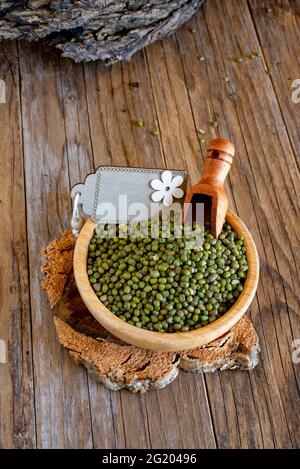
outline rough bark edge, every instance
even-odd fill
[[[12,2],[10,7],[0,9],[0,40],[19,38],[31,40],[43,40],[42,44],[51,45],[62,51],[62,56],[70,58],[77,62],[101,60],[106,64],[111,64],[124,60],[129,60],[138,51],[152,42],[169,36],[190,19],[202,4],[204,0],[181,0],[181,3],[169,0],[164,3],[160,2],[149,2],[145,5],[141,2],[136,2],[135,6],[120,2],[119,8],[111,2],[105,7],[97,6],[97,2],[75,2],[66,8],[58,3],[54,8],[54,2],[32,2],[28,4],[24,2]]]
[[[83,42],[67,42],[55,46],[62,51],[62,56],[73,60],[76,62],[101,60],[108,66],[123,60],[129,61],[135,53],[147,46],[156,41],[170,36],[194,15],[198,8],[202,5],[202,1],[194,0],[191,3],[174,12],[165,20],[160,21],[156,26],[145,27],[143,30],[137,31],[136,38],[132,39],[129,34],[117,40],[110,46],[105,48],[102,43],[90,38]]]
[[[72,233],[72,229],[67,229],[60,239],[52,241],[42,252],[43,258],[47,260],[47,263],[41,266],[41,271],[45,274],[41,284],[43,289],[47,292],[51,308],[59,301],[63,294],[68,275],[72,271],[73,265],[73,251],[75,246],[76,240]]]
[[[220,338],[204,346],[197,349],[180,353],[180,368],[186,371],[193,372],[201,372],[205,373],[229,369],[251,370],[259,363],[259,354],[260,350],[258,336],[251,321],[244,315],[233,328]]]
[[[171,383],[178,375],[178,370],[179,356],[174,353],[170,353],[154,352],[124,344],[119,344],[105,340],[101,338],[95,339],[86,336],[77,332],[59,318],[54,316],[55,325],[60,342],[76,362],[84,365],[99,383],[100,382],[112,390],[119,390],[124,388],[136,393],[143,393],[151,389],[159,389],[164,387]]]

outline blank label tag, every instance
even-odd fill
[[[84,183],[75,185],[72,189],[71,196],[73,200],[79,192],[78,204],[81,204],[82,211],[85,217],[90,216],[94,222],[109,223],[125,223],[129,222],[133,219],[138,220],[144,220],[160,211],[163,206],[165,199],[163,195],[170,191],[170,194],[174,193],[173,202],[183,204],[184,195],[176,199],[177,192],[185,193],[187,185],[188,176],[186,171],[135,168],[109,167],[104,166],[97,169],[96,172],[87,176]],[[176,178],[177,175],[182,177],[182,183],[177,187],[182,190],[176,192],[173,187],[177,180],[181,180],[181,178]],[[163,183],[162,176],[164,172],[163,180],[171,180],[170,186]],[[155,185],[155,190],[152,186],[154,180],[161,181]],[[156,200],[161,199],[157,202],[153,202],[152,197]],[[156,186],[162,189],[157,190]],[[158,193],[153,197],[154,192]],[[167,200],[170,201],[170,195]]]

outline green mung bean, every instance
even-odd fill
[[[218,240],[213,238],[208,225],[205,225],[203,245],[192,248],[188,243],[188,238],[175,238],[175,225],[171,223],[170,237],[164,237],[162,223],[158,222],[157,227],[160,238],[123,236],[124,226],[118,225],[113,238],[98,236],[96,232],[90,242],[87,263],[87,274],[95,293],[104,305],[122,320],[137,327],[157,332],[185,332],[202,327],[214,321],[226,312],[241,294],[248,267],[243,238],[238,236],[226,222]],[[122,232],[122,237],[117,236]]]

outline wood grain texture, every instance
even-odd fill
[[[1,150],[1,197],[0,210],[10,231],[1,229],[1,336],[9,340],[9,353],[16,357],[13,368],[0,364],[1,388],[1,445],[12,447],[68,447],[158,447],[283,448],[300,447],[299,405],[299,364],[292,362],[293,340],[300,337],[299,292],[299,105],[291,102],[291,79],[299,78],[299,9],[296,1],[209,0],[202,11],[173,38],[152,45],[145,51],[136,55],[129,64],[120,64],[107,69],[97,63],[77,66],[32,46],[19,45],[20,74],[17,66],[18,52],[14,45],[1,47],[1,71],[14,89],[7,104],[0,104]],[[188,169],[192,184],[199,180],[203,163],[203,145],[199,141],[197,129],[205,129],[205,141],[221,136],[234,142],[237,153],[226,184],[230,207],[244,220],[255,241],[261,262],[261,279],[250,312],[262,344],[261,364],[250,374],[228,372],[196,377],[183,373],[169,388],[143,396],[111,392],[87,378],[60,349],[45,296],[39,289],[38,266],[39,250],[68,226],[70,215],[69,187],[95,166],[102,164]],[[18,415],[10,412],[20,393],[27,404]],[[9,215],[16,203],[23,208],[21,221]],[[32,324],[34,379],[31,372],[30,320]],[[141,130],[131,124],[138,118],[144,119],[145,125]],[[263,56],[255,61],[246,58],[252,52],[260,52]],[[153,128],[159,128],[161,137],[157,138],[150,133]],[[25,188],[22,173],[22,150],[25,164]],[[29,268],[26,260],[26,215]],[[13,277],[16,289],[7,295]],[[245,57],[242,65],[233,60],[239,56]],[[19,438],[21,425],[28,431]],[[27,285],[29,277],[31,320]],[[271,77],[265,72],[268,67],[274,71]],[[21,269],[11,259],[19,259]],[[18,95],[18,76],[22,92]],[[19,246],[14,252],[9,246]],[[210,124],[218,121],[218,128]]]
[[[246,62],[244,67],[232,62],[232,58],[241,55],[245,56],[252,51],[259,50],[259,44],[255,35],[255,29],[249,17],[246,2],[215,2],[215,12],[231,19],[232,26],[229,30],[220,22],[216,29],[215,17],[210,10],[205,11],[205,23],[200,31],[208,34],[208,38],[212,45],[213,61],[208,63],[208,73],[212,81],[216,80],[219,84],[217,96],[214,102],[215,112],[222,112],[220,129],[224,134],[223,121],[228,129],[229,135],[239,149],[239,164],[233,168],[229,178],[233,187],[248,188],[248,196],[235,196],[238,213],[242,219],[247,219],[249,228],[255,239],[261,261],[264,280],[259,286],[257,298],[258,302],[257,308],[250,308],[253,315],[261,325],[260,333],[265,339],[263,370],[265,377],[259,386],[255,372],[251,381],[252,393],[262,395],[261,384],[263,384],[266,405],[261,406],[262,401],[253,400],[253,407],[248,412],[248,416],[253,415],[254,426],[251,427],[241,420],[241,445],[247,444],[251,435],[252,444],[263,445],[266,438],[276,446],[295,445],[299,435],[295,414],[299,401],[297,379],[290,353],[293,337],[299,334],[299,306],[287,299],[288,291],[293,301],[297,299],[297,267],[295,246],[298,238],[296,213],[299,212],[299,173],[295,164],[295,158],[272,86],[270,78],[265,71],[265,65],[261,63]],[[262,415],[268,408],[270,423],[276,431],[269,427],[269,432],[261,432],[256,414]],[[221,79],[229,68],[232,75],[229,90]],[[238,417],[245,418],[246,413],[237,401]],[[240,389],[240,381],[237,375],[233,379]],[[290,205],[290,191],[296,195]],[[237,181],[235,177],[243,177],[245,182]],[[282,385],[289,375],[289,385]],[[224,58],[224,49],[229,53]],[[234,173],[237,167],[239,174]],[[274,420],[276,414],[276,425]]]
[[[136,59],[129,64],[115,66],[111,70],[95,64],[85,65],[86,86],[91,128],[91,134],[95,150],[94,154],[96,166],[103,164],[117,164],[133,166],[155,166],[159,168],[165,168],[166,164],[161,141],[150,134],[149,130],[158,125],[156,108],[150,82],[149,71],[145,54],[139,54]],[[178,423],[178,415],[182,415],[182,410],[172,394],[162,393],[158,403],[158,410],[153,416],[152,405],[153,399],[147,396],[141,399],[133,400],[131,396],[122,393],[121,398],[116,398],[112,408],[116,410],[118,416],[122,415],[121,423],[116,417],[113,421],[114,425],[118,423],[116,439],[117,448],[129,445],[142,448],[150,442],[151,447],[159,447],[152,442],[160,439],[162,447],[173,447],[190,444],[191,439],[187,434],[185,424],[179,430]],[[202,422],[206,431],[199,431],[196,436],[197,444],[203,447],[214,447],[215,443],[208,402],[206,399],[201,401],[201,405],[190,410],[190,415]],[[158,430],[157,420],[161,414],[168,415],[170,408],[174,409],[172,417],[172,425],[157,434]],[[141,414],[148,416],[146,421],[140,426],[138,431],[133,433],[132,426],[132,419],[139,422]],[[147,128],[139,129],[132,125],[133,121],[140,116],[147,122]],[[196,379],[192,376],[190,380],[197,382],[197,387],[204,388],[203,377]],[[182,168],[181,161],[174,158],[172,165],[168,163],[169,167]],[[132,87],[129,83],[138,83],[137,87]],[[183,377],[179,377],[178,383],[182,383]],[[166,417],[162,417],[159,421],[164,422]],[[181,395],[181,386],[177,392]],[[100,438],[104,431],[95,438]],[[124,429],[122,434],[120,428]]]
[[[0,339],[6,343],[6,363],[0,363],[0,448],[34,448],[36,444],[35,427],[34,392],[29,295],[28,266],[26,231],[25,200],[20,109],[20,97],[18,71],[19,67],[17,49],[15,43],[5,46],[1,45],[0,54],[0,78],[5,81],[6,95],[6,103],[0,104],[0,219],[0,250],[1,254],[0,271]]]
[[[70,188],[65,129],[61,74],[58,58],[54,56],[44,55],[37,48],[27,49],[22,45],[20,56],[23,130],[24,140],[24,155],[27,209],[27,231],[30,269],[32,325],[34,361],[37,440],[38,447],[92,447],[92,437],[88,389],[86,373],[69,362],[67,357],[57,346],[57,339],[51,316],[47,312],[47,303],[40,290],[40,276],[37,262],[39,258],[38,252],[54,235],[56,226],[65,226],[69,224],[70,205],[69,194]]]

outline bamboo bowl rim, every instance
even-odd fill
[[[87,263],[88,247],[96,225],[91,219],[87,220],[79,234],[75,247],[73,263],[75,279],[81,297],[88,309],[98,322],[112,334],[127,343],[143,348],[168,352],[182,351],[199,347],[208,343],[223,335],[234,326],[247,310],[253,299],[257,288],[259,276],[259,260],[257,250],[252,237],[246,226],[234,212],[227,210],[226,220],[238,234],[244,236],[248,266],[247,276],[244,285],[244,289],[232,307],[222,316],[213,322],[201,328],[186,332],[164,333],[142,329],[124,322],[109,310],[98,298],[89,282],[87,271]]]

